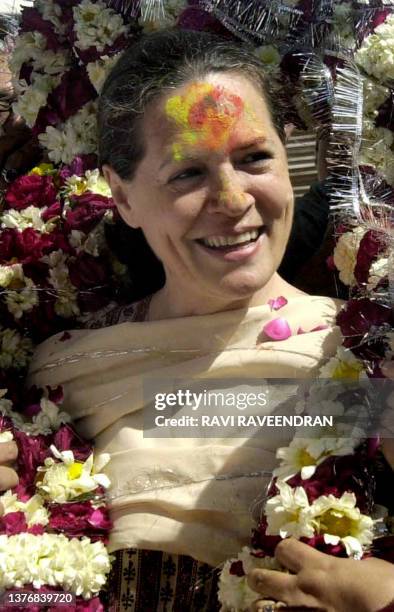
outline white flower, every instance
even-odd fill
[[[52,90],[58,81],[52,77],[45,75],[38,75],[35,83],[19,91],[19,95],[17,100],[13,105],[13,111],[16,115],[20,115],[25,121],[29,127],[33,127],[36,121],[38,113],[42,107],[46,105],[48,95]]]
[[[365,367],[363,362],[357,358],[351,350],[339,345],[335,356],[329,359],[327,363],[323,365],[319,372],[319,377],[321,378],[339,380],[351,380],[358,381],[362,372],[364,371]]]
[[[77,301],[78,297],[78,293],[77,289],[71,282],[69,276],[69,270],[67,264],[67,257],[62,250],[53,251],[48,255],[41,258],[42,263],[46,263],[50,266],[48,282],[55,288],[56,292],[55,312],[60,316],[67,318],[80,315],[80,313]]]
[[[97,109],[95,102],[90,102],[85,105],[63,125],[57,128],[49,125],[44,133],[39,135],[40,144],[48,150],[48,155],[51,160],[56,163],[64,163],[69,164],[76,156],[84,154],[94,153],[97,148],[97,117],[96,113]]]
[[[52,0],[35,0],[35,8],[40,12],[42,16],[46,21],[50,21],[55,27],[56,33],[63,35],[65,30],[65,25],[62,20],[62,10],[60,6]]]
[[[47,435],[58,430],[62,424],[70,422],[71,418],[69,414],[63,411],[60,411],[58,406],[45,397],[43,397],[40,402],[41,411],[36,415],[33,418],[31,423],[24,423],[22,427],[23,431],[31,435],[39,435],[37,434]]]
[[[24,278],[25,285],[22,289],[16,290],[8,290],[5,297],[5,301],[8,311],[13,315],[15,319],[21,319],[25,312],[31,311],[39,302],[38,295],[38,290],[33,281],[29,278]]]
[[[342,282],[347,285],[352,285],[355,283],[354,270],[356,262],[357,254],[360,243],[366,231],[365,228],[358,227],[350,232],[346,232],[340,236],[334,250],[333,257],[335,265],[339,272],[339,277]]]
[[[326,543],[335,545],[339,543],[343,544],[349,557],[355,555],[362,556],[364,549],[372,544],[373,536],[373,530],[374,522],[370,517],[363,515],[356,506],[357,500],[355,494],[350,492],[345,492],[339,499],[333,495],[321,496],[310,506],[310,514],[315,522],[316,533],[320,534],[324,534],[324,539]]]
[[[76,36],[75,46],[82,50],[86,50],[90,47],[94,47],[101,53],[107,45],[112,45],[119,36],[126,33],[127,29],[121,16],[101,1],[93,2],[89,0],[82,0],[82,2],[73,8],[74,21],[75,21],[74,29]]]
[[[53,226],[51,224],[44,222],[41,215],[46,211],[46,207],[41,208],[31,205],[20,211],[14,209],[10,209],[4,212],[1,217],[1,227],[6,228],[17,229],[18,231],[22,231],[28,228],[32,228],[40,232],[45,233],[51,230]]]
[[[104,544],[100,541],[93,543],[87,538],[77,539],[69,539],[63,535],[52,534],[34,535],[27,533],[23,533],[11,536],[0,535],[0,562],[2,570],[0,574],[0,586],[1,590],[9,588],[22,587],[27,584],[33,584],[34,588],[39,588],[43,585],[55,586],[87,599],[98,593],[104,585],[110,569],[110,559]]]
[[[0,501],[4,508],[4,513],[5,515],[12,512],[23,512],[25,516],[28,527],[35,525],[47,525],[49,521],[49,515],[45,507],[43,498],[37,494],[33,496],[26,502],[19,501],[16,495],[9,490],[0,497]]]
[[[10,287],[23,286],[24,280],[24,275],[23,268],[22,264],[13,264],[9,265],[0,265],[0,287],[6,288]]]
[[[394,77],[394,15],[389,15],[383,24],[379,25],[372,34],[367,37],[355,55],[355,59],[358,65],[368,74],[374,77],[381,83],[389,83]]]
[[[69,55],[61,51],[54,52],[50,50],[46,50],[35,58],[33,64],[35,72],[43,72],[47,75],[55,76],[59,77],[54,82],[55,86],[60,82],[60,78],[69,67]],[[35,85],[39,76],[33,73],[32,77],[33,85]]]
[[[36,58],[45,51],[47,42],[45,36],[35,30],[27,33],[20,34],[16,39],[16,40],[12,55],[9,61],[9,67],[12,73],[18,76],[21,68],[24,63]]]
[[[390,93],[389,88],[381,85],[377,83],[373,80],[367,77],[363,78],[363,89],[364,93],[363,106],[363,111],[365,115],[375,118],[377,114],[379,108],[385,101],[388,97]]]
[[[103,56],[99,59],[93,62],[88,63],[86,67],[90,81],[95,88],[98,94],[100,93],[105,80],[110,71],[115,64],[120,54],[119,53],[110,57],[106,55]]]
[[[298,539],[302,537],[313,537],[314,533],[314,527],[308,514],[305,510],[309,510],[309,502],[305,490],[301,487],[292,488],[283,481],[279,481],[275,484],[279,490],[279,494],[269,499],[266,504],[265,509],[267,520],[267,535],[279,535],[283,538],[292,536]]]
[[[31,340],[23,337],[15,330],[6,328],[6,329],[0,327],[0,368],[8,369],[9,368],[21,368],[27,365],[33,351],[33,346]]]
[[[247,576],[238,576],[230,573],[230,569],[233,563],[241,561],[245,574],[250,573],[254,568],[274,570],[282,571],[282,568],[274,557],[257,557],[251,553],[254,551],[248,547],[244,547],[237,557],[226,561],[220,574],[218,598],[225,610],[235,610],[238,612],[242,612],[250,610],[252,604],[256,599],[256,592],[249,587],[247,583]]]
[[[374,262],[373,262],[371,266],[369,271],[369,275],[367,284],[367,288],[370,292],[377,287],[381,280],[388,276],[389,272],[389,261],[388,257],[381,257]]]
[[[63,503],[95,490],[98,486],[109,487],[110,483],[106,475],[98,472],[109,462],[109,454],[103,454],[94,458],[93,452],[85,462],[75,461],[72,451],[67,451],[59,452],[54,446],[50,446],[51,450],[54,456],[61,461],[57,463],[51,458],[45,459],[45,466],[38,468],[38,472],[43,472],[43,476],[42,481],[38,486],[39,491],[50,498],[53,502]]]
[[[310,505],[305,490],[301,487],[293,488],[281,481],[277,481],[279,494],[267,501],[265,509],[267,518],[267,535],[279,535],[283,538],[291,536],[298,538],[305,537],[311,538],[316,535],[323,535],[326,543],[335,545],[341,543],[345,548],[348,556],[356,555],[361,556],[366,548],[372,543],[374,522],[370,517],[363,515],[356,506],[357,500],[353,492],[345,492],[339,499],[331,494],[327,496],[320,496]]]
[[[360,154],[360,163],[368,165],[371,165],[384,175],[384,177],[390,185],[394,185],[394,154],[392,149],[394,142],[394,136],[391,130],[381,127],[375,127],[373,120],[364,116],[363,123],[363,139]]]
[[[312,439],[295,437],[288,447],[279,448],[276,453],[276,457],[281,460],[280,466],[274,470],[273,475],[284,481],[300,472],[302,479],[307,479],[312,477],[315,472],[317,467],[329,456],[340,456],[352,454],[358,441],[352,439],[329,437]]]
[[[4,431],[0,433],[0,443],[3,443],[11,441],[14,439],[11,431]]]
[[[66,179],[64,190],[65,196],[69,197],[73,195],[80,195],[88,191],[108,197],[111,197],[111,191],[108,184],[100,173],[98,169],[86,171],[85,175],[82,177],[74,175]]]

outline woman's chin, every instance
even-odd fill
[[[259,292],[263,290],[267,287],[273,276],[274,272],[271,270],[265,274],[255,274],[238,271],[228,275],[221,280],[218,285],[223,296],[227,295],[233,299],[245,299],[252,298]]]

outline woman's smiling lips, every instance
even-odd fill
[[[241,261],[255,255],[260,248],[264,238],[266,227],[262,226],[242,233],[233,233],[225,235],[217,235],[207,238],[196,240],[197,244],[207,253],[224,261],[235,262]],[[225,244],[234,240],[236,238],[240,239],[244,238],[243,242],[239,242],[232,244]]]

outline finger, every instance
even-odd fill
[[[19,483],[19,479],[16,471],[9,467],[5,466],[0,466],[0,490],[3,491],[10,489],[14,487]]]
[[[0,464],[4,464],[11,463],[15,461],[18,455],[18,448],[14,440],[6,442],[0,443]]]
[[[275,550],[275,557],[279,562],[282,565],[291,571],[297,573],[306,568],[323,569],[323,570],[327,569],[330,562],[330,558],[329,556],[314,549],[312,547],[293,538],[287,538],[279,543]]]
[[[296,576],[276,571],[258,569],[254,569],[247,576],[248,583],[251,589],[255,591],[267,599],[271,598],[278,600],[287,601],[290,597],[291,593],[295,591],[296,587]]]

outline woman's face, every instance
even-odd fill
[[[235,301],[250,297],[270,280],[277,269],[284,253],[292,221],[293,195],[288,173],[285,149],[273,125],[265,101],[249,80],[236,74],[221,73],[209,75],[201,81],[188,83],[162,98],[148,109],[143,120],[143,130],[146,152],[131,181],[122,181],[109,167],[105,171],[122,217],[129,225],[142,229],[149,244],[163,264],[166,275],[166,289],[176,297],[198,295],[200,300]]]

